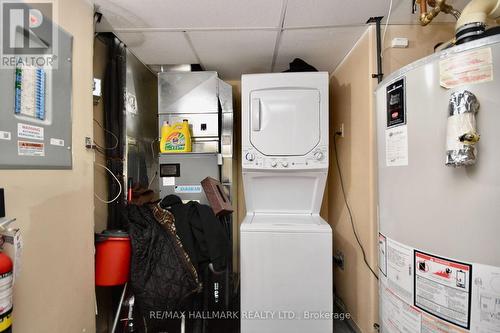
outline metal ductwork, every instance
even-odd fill
[[[154,64],[148,66],[154,73],[171,72],[193,72],[202,71],[204,70],[200,64]]]

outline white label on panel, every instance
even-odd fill
[[[22,141],[18,141],[18,155],[21,156],[39,156],[41,157],[45,156],[44,143],[34,142]]]
[[[382,303],[382,309],[381,314],[383,326],[383,332],[394,333],[406,332],[407,333],[421,333],[421,311],[402,300],[389,289],[385,286],[380,286],[381,290],[380,294]]]
[[[415,306],[427,312],[448,322],[465,328],[469,328],[470,310],[470,297],[471,275],[472,265],[448,259],[444,259],[436,256],[418,251],[415,251]]]
[[[493,81],[493,65],[491,48],[482,48],[482,49],[467,51],[447,58],[440,61],[439,65],[440,71],[440,84],[442,87],[450,89],[461,85]]]
[[[0,140],[5,140],[10,141],[11,139],[11,132],[4,131],[0,131]]]
[[[387,238],[387,285],[394,293],[410,304],[413,302],[413,249]]]
[[[50,140],[50,144],[54,146],[58,146],[63,147],[64,145],[64,140],[60,139],[51,138]]]
[[[175,186],[175,177],[162,177],[162,182],[163,186]]]
[[[39,140],[44,140],[44,128],[42,127],[30,125],[28,124],[18,123],[18,136],[19,138],[23,138]]]
[[[399,166],[404,166],[408,165],[408,141],[407,126],[405,125],[387,129],[386,130],[386,164],[388,167]]]
[[[179,186],[175,186],[175,193],[201,193],[202,191],[202,186],[200,185],[177,185]]]
[[[500,332],[500,268],[496,267],[478,264],[474,264],[473,274],[472,307],[471,331],[478,333],[496,333]]]
[[[137,107],[137,101],[136,96],[130,93],[126,93],[126,110],[127,112],[132,114],[137,115],[138,112]]]
[[[385,236],[383,234],[379,233],[379,270],[385,275],[387,275],[387,240]]]

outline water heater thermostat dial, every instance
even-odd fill
[[[254,154],[249,152],[249,153],[246,154],[245,157],[247,161],[253,161],[255,159],[255,155]]]

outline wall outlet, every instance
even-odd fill
[[[336,133],[337,134],[341,137],[342,137],[346,136],[343,134],[345,134],[344,129],[344,123],[340,123],[342,124],[337,128]]]
[[[336,266],[337,266],[342,270],[344,270],[344,266],[345,262],[344,255],[341,251],[337,251],[333,257],[334,262]]]
[[[85,147],[88,149],[93,149],[94,147],[93,140],[89,137],[85,137]]]

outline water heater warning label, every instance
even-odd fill
[[[414,275],[414,305],[422,310],[427,312],[441,319],[464,328],[469,329],[470,325],[471,305],[471,282],[472,265],[438,257],[415,250],[414,255],[415,274]]]
[[[440,73],[440,84],[442,87],[450,89],[462,85],[493,81],[493,65],[491,48],[482,48],[482,49],[465,52],[447,58],[440,61],[439,65]]]
[[[480,333],[496,333],[500,332],[500,268],[486,265],[476,264],[478,265],[474,265],[472,299],[472,321],[471,332]]]
[[[382,308],[381,313],[381,318],[385,332],[422,333],[422,320],[421,311],[413,306],[405,302],[392,292],[391,289],[381,284],[380,288],[380,292]]]

